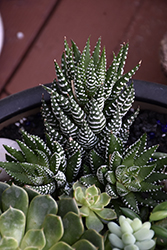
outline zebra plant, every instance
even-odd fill
[[[142,135],[136,142],[128,147],[126,147],[118,137],[111,133],[108,137],[106,145],[106,153],[104,158],[103,158],[93,150],[91,152],[91,168],[96,172],[96,176],[98,180],[104,187],[105,192],[112,197],[112,203],[117,211],[119,206],[127,206],[131,208],[135,212],[139,213],[139,205],[154,206],[158,203],[166,199],[166,192],[163,191],[163,187],[160,182],[167,179],[165,172],[163,174],[164,168],[167,164],[167,159],[166,154],[162,155],[164,157],[157,157],[155,150],[158,148],[158,144],[149,148],[146,148],[147,138],[146,134]],[[86,186],[92,184],[95,180],[94,175],[90,174],[80,178],[80,182]]]
[[[135,96],[133,83],[127,83],[139,68],[140,63],[129,72],[123,75],[129,44],[123,44],[117,56],[114,53],[114,58],[111,66],[107,69],[105,47],[100,55],[101,39],[99,38],[92,54],[90,54],[90,43],[89,38],[82,53],[79,50],[73,40],[70,48],[65,38],[64,43],[65,51],[62,56],[61,68],[55,60],[55,66],[57,78],[53,82],[51,87],[43,86],[50,94],[51,105],[49,106],[42,99],[42,113],[46,130],[53,141],[58,141],[66,151],[67,157],[69,157],[79,150],[82,157],[81,163],[79,169],[73,169],[74,172],[78,172],[82,175],[91,172],[89,159],[91,151],[94,150],[102,156],[104,156],[106,145],[106,139],[110,132],[119,137],[123,143],[127,142],[130,127],[138,113],[138,110],[131,114],[127,115],[132,105]]]
[[[107,139],[111,131],[115,136],[119,137],[123,144],[127,142],[130,127],[138,113],[138,110],[133,113],[129,113],[131,107],[135,96],[133,83],[128,83],[131,78],[139,68],[140,62],[134,69],[123,75],[129,44],[122,44],[117,57],[115,54],[111,65],[107,70],[107,65],[105,47],[100,54],[101,44],[101,40],[99,38],[92,54],[90,54],[90,42],[88,38],[85,48],[81,54],[76,44],[72,41],[71,49],[65,38],[64,43],[65,51],[62,56],[61,68],[55,60],[55,66],[57,78],[53,82],[51,87],[43,86],[50,93],[50,106],[42,98],[42,113],[46,130],[46,142],[35,136],[28,135],[23,132],[23,142],[18,142],[21,151],[14,150],[6,146],[6,148],[11,157],[7,157],[8,162],[0,164],[7,172],[10,175],[19,182],[30,185],[38,191],[42,193],[52,193],[56,190],[62,189],[67,191],[78,178],[84,175],[93,173],[96,174],[96,168],[94,170],[90,161],[92,153],[99,154],[102,160],[105,155]]]

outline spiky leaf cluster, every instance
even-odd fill
[[[80,166],[81,154],[77,148],[77,152],[68,157],[65,153],[60,143],[51,140],[47,134],[46,136],[49,142],[49,145],[37,136],[31,135],[24,131],[22,131],[22,141],[17,140],[20,150],[10,147],[6,145],[4,146],[8,153],[6,162],[1,162],[0,164],[12,178],[14,178],[17,184],[23,185],[26,184],[35,190],[43,194],[50,194],[62,188],[62,186],[64,190],[67,184],[72,182],[74,177],[78,174],[78,166]]]
[[[163,173],[163,169],[167,162],[167,157],[157,158],[159,159],[153,159],[154,154],[158,146],[153,146],[149,148],[146,148],[147,136],[145,134],[133,144],[126,148],[120,139],[111,133],[107,141],[105,158],[101,158],[96,151],[91,151],[91,161],[92,167],[96,173],[96,176],[99,182],[104,186],[105,190],[112,198],[112,203],[119,205],[119,203],[115,203],[114,199],[122,202],[133,210],[138,213],[139,211],[139,205],[144,204],[148,206],[155,206],[157,202],[165,199],[166,194],[162,190],[162,185],[160,185],[160,181],[166,179],[166,174]],[[80,182],[87,186],[94,182],[94,177],[92,174],[81,177]]]
[[[51,103],[50,108],[42,99],[42,113],[46,130],[52,139],[60,143],[64,148],[69,156],[79,149],[82,155],[82,159],[81,164],[82,174],[90,173],[89,153],[93,148],[103,157],[106,149],[106,139],[110,132],[119,137],[125,143],[128,138],[130,125],[133,123],[138,111],[129,116],[126,116],[134,100],[134,92],[133,83],[127,85],[127,83],[139,68],[140,62],[134,69],[123,75],[125,61],[127,57],[128,49],[129,44],[123,44],[117,56],[114,53],[114,58],[111,65],[107,70],[107,64],[105,48],[100,53],[101,45],[101,38],[98,41],[91,55],[90,50],[90,43],[89,38],[82,53],[79,50],[73,40],[70,48],[65,38],[64,43],[65,51],[62,56],[61,68],[55,60],[55,66],[57,78],[53,82],[51,88],[44,86],[51,96]],[[69,137],[73,141],[73,145],[69,143]]]

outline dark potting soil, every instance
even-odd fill
[[[146,110],[141,110],[138,116],[135,120],[135,121],[131,127],[130,132],[130,136],[128,142],[129,145],[135,142],[143,133],[147,133],[147,138],[148,142],[147,144],[149,147],[153,145],[159,144],[159,147],[157,151],[163,152],[167,152],[167,114],[158,113],[154,111]],[[43,121],[39,112],[37,114],[29,116],[29,117],[21,119],[21,120],[4,128],[0,131],[0,137],[12,139],[14,140],[17,139],[21,140],[21,135],[20,130],[21,128],[25,130],[29,133],[32,134],[37,135],[44,139],[44,130]]]

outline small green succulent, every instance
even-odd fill
[[[1,211],[0,220],[0,249],[7,250],[7,249],[14,250],[63,250],[61,249],[70,250],[77,250],[88,249],[93,250],[97,249],[104,250],[104,242],[103,238],[99,233],[92,229],[87,230],[85,228],[76,203],[74,199],[69,197],[67,198],[63,198],[57,202],[49,195],[41,195],[27,187],[25,189],[13,184],[10,187],[8,184],[0,182],[0,207]]]
[[[151,223],[147,221],[142,224],[141,220],[137,218],[136,218],[132,220],[122,215],[119,218],[119,225],[114,222],[110,222],[108,223],[108,227],[110,232],[109,237],[109,239],[113,248],[111,249],[116,250],[144,250],[142,249],[149,250],[154,249],[155,245],[155,240],[153,239],[154,233],[154,232],[151,228]]]
[[[94,229],[99,232],[104,228],[103,224],[101,220],[102,219],[108,221],[115,219],[117,217],[115,212],[112,209],[108,208],[103,208],[109,204],[111,198],[110,197],[107,193],[101,193],[101,192],[95,185],[89,186],[91,187],[86,188],[83,186],[79,185],[79,183],[75,183],[73,186],[74,192],[74,197],[77,203],[80,208],[79,210],[81,215],[86,218],[86,227],[90,229]]]
[[[104,187],[105,192],[109,194],[112,198],[112,202],[116,207],[120,206],[119,200],[136,212],[139,213],[139,205],[154,206],[161,200],[165,200],[166,194],[162,189],[162,185],[160,185],[160,181],[166,179],[166,174],[163,173],[163,169],[167,162],[167,157],[153,159],[156,150],[158,146],[153,146],[149,148],[146,148],[147,136],[145,134],[133,144],[128,147],[124,145],[120,139],[111,133],[106,143],[106,151],[105,158],[101,158],[96,151],[92,151],[92,153],[90,161],[94,170],[96,170],[96,176],[98,180]],[[89,175],[83,176],[80,179],[81,184],[88,186],[94,182],[94,175],[90,174]]]
[[[43,194],[51,194],[59,190],[63,187],[63,189],[67,186],[72,182],[75,175],[77,175],[77,171],[75,173],[75,168],[77,169],[79,164],[80,164],[81,158],[80,152],[77,150],[74,154],[67,158],[63,148],[58,142],[52,142],[48,135],[46,135],[48,139],[49,143],[45,142],[37,136],[31,135],[25,131],[21,131],[22,133],[22,141],[17,140],[20,150],[10,147],[6,145],[4,146],[6,150],[10,155],[6,155],[8,162],[1,162],[0,164],[6,171],[11,177],[15,179],[16,183],[22,185],[26,184],[35,190]],[[72,170],[73,178],[70,172]]]

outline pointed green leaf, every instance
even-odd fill
[[[155,169],[156,165],[155,164],[153,165],[145,165],[140,168],[140,171],[138,175],[138,179],[141,181],[142,181],[146,180],[147,181],[146,179],[149,178],[149,177],[153,172]]]
[[[116,187],[118,195],[122,197],[126,196],[130,191],[125,187],[122,183],[116,182]]]
[[[97,138],[96,136],[90,128],[86,121],[83,124],[83,125],[79,131],[77,139],[77,141],[80,145],[81,144],[82,147],[86,149],[91,149],[97,142]]]
[[[73,83],[72,81],[72,86],[74,98],[81,106],[84,106],[89,100],[86,94],[84,85],[83,83],[85,82],[86,76],[85,78],[85,73],[82,68],[78,67],[77,68],[75,72],[74,81]]]
[[[112,155],[114,151],[118,151],[118,152],[122,153],[123,147],[123,146],[119,138],[117,137],[111,132],[109,138],[107,142],[106,149],[106,159],[109,159],[110,155]]]
[[[104,164],[104,160],[100,154],[98,154],[94,149],[90,151],[90,156],[89,160],[90,158],[90,163],[91,169],[93,174],[95,174],[97,170],[100,166]]]
[[[50,157],[50,168],[53,173],[56,174],[59,169],[59,168],[61,161],[60,155],[56,152]]]
[[[76,138],[77,136],[78,131],[78,127],[68,118],[69,117],[65,115],[63,111],[61,111],[60,114],[60,127],[61,131],[65,136],[70,137]]]
[[[128,193],[126,196],[123,197],[123,201],[125,204],[126,205],[134,211],[134,212],[139,213],[138,202],[137,203],[136,198],[133,192]]]
[[[36,154],[35,156],[35,153],[24,143],[18,140],[16,140],[24,155],[27,162],[34,163],[38,163],[38,158]]]
[[[71,40],[73,51],[75,62],[76,65],[79,61],[81,54],[81,53],[78,48],[76,44],[73,40]]]
[[[94,65],[96,66],[98,62],[100,57],[100,52],[101,42],[101,38],[100,36],[96,44],[93,52],[92,55],[94,61]]]
[[[91,102],[91,106],[89,110],[89,114],[87,119],[89,126],[93,132],[93,133],[98,134],[102,131],[106,124],[106,119],[102,111],[101,113],[97,103],[95,99],[92,99]]]
[[[105,47],[104,47],[99,61],[97,67],[96,71],[97,77],[99,84],[103,83],[105,82],[106,66],[106,56]]]
[[[74,120],[77,125],[82,126],[83,122],[85,118],[85,114],[84,112],[78,104],[73,98],[69,98],[69,99],[71,106],[71,113]]]
[[[162,188],[162,186],[160,185],[156,185],[151,183],[143,182],[145,181],[141,182],[141,191],[144,192],[152,192],[150,191],[156,192],[156,190],[161,190]],[[157,197],[158,199],[160,198],[158,197]]]
[[[63,73],[58,64],[55,59],[54,61],[55,67],[58,83],[58,84],[60,87],[63,94],[70,94],[71,92],[71,90],[69,84],[65,78],[65,75],[64,77]]]
[[[78,151],[71,156],[68,160],[67,162],[66,177],[68,182],[72,182],[75,179],[79,172],[81,165],[81,153],[79,149]]]
[[[88,65],[86,72],[86,82],[85,86],[86,92],[89,97],[92,97],[96,92],[97,88],[99,85],[97,77],[95,70],[95,68],[94,64],[93,59],[91,59]]]
[[[118,166],[122,164],[122,157],[118,151],[114,151],[112,155],[109,156],[109,168],[111,171],[115,171],[115,170]]]
[[[14,148],[6,145],[4,145],[4,147],[9,154],[13,157],[20,162],[22,162],[26,159],[25,158],[23,154],[20,150]]]
[[[141,153],[141,155],[136,158],[134,162],[134,165],[138,166],[142,166],[146,164],[151,158],[151,157],[158,147],[158,145],[157,145],[150,147],[151,148],[145,150],[145,151]]]
[[[87,68],[90,60],[90,40],[88,37],[88,39],[85,46],[81,56],[81,60],[83,60],[85,69]]]
[[[6,172],[16,180],[21,182],[22,183],[27,183],[27,184],[31,182],[27,175],[26,174],[20,163],[8,162],[1,162],[0,165],[1,166],[5,169]]]

